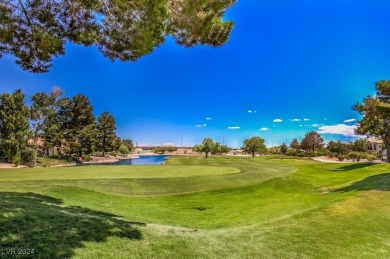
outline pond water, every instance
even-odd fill
[[[168,157],[163,155],[143,155],[138,158],[128,159],[120,160],[114,163],[110,163],[110,165],[153,165],[160,164],[164,161],[168,159]]]

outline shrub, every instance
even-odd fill
[[[344,161],[345,157],[343,155],[339,155],[341,156],[338,156],[338,160],[340,161]]]
[[[90,161],[91,161],[91,159],[90,155],[83,155],[83,161],[87,161],[85,162]]]
[[[127,155],[130,153],[128,147],[126,145],[122,144],[119,148],[118,152],[119,150],[119,152],[122,156]]]
[[[33,149],[29,147],[26,147],[21,153],[20,163],[21,163],[24,165],[31,167],[33,167],[36,160],[36,158],[37,152]]]
[[[110,155],[115,157],[118,156],[118,152],[117,151],[113,151],[109,153]]]
[[[371,154],[367,154],[366,157],[366,158],[369,162],[373,162],[376,158],[376,156]]]
[[[310,151],[306,153],[306,156],[309,157],[313,157],[317,156],[317,153],[313,151]]]
[[[287,156],[296,156],[297,155],[297,151],[290,149],[292,150],[288,150],[286,153]]]
[[[361,155],[357,152],[351,152],[347,154],[347,158],[353,160],[351,161],[355,161],[358,160],[359,162]]]

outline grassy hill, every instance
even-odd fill
[[[224,157],[206,158],[198,157],[170,158],[168,165],[152,166],[92,166],[78,167],[0,170],[0,250],[13,247],[34,249],[34,254],[62,257],[89,258],[244,258],[341,258],[390,258],[390,166],[365,163],[349,164],[325,164],[309,160],[279,159],[275,157],[258,158]]]

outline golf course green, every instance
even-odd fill
[[[27,252],[43,258],[250,258],[390,258],[390,165],[366,163],[323,163],[305,159],[289,159],[272,156],[251,158],[247,157],[215,156],[207,158],[200,157],[171,157],[166,165],[146,166],[87,166],[52,168],[0,169],[0,255],[12,248],[21,249],[20,258],[31,256]]]

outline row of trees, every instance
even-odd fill
[[[200,145],[196,145],[193,147],[193,151],[196,152],[204,152],[207,159],[209,153],[214,154],[212,155],[219,154],[227,153],[231,150],[230,149],[227,145],[224,145],[218,142],[216,142],[211,138],[205,138]]]
[[[21,90],[17,90],[11,94],[7,93],[0,94],[0,149],[5,160],[14,164],[25,163],[35,164],[36,157],[38,153],[38,140],[43,138],[43,150],[41,150],[40,155],[50,156],[55,154],[59,156],[67,156],[69,160],[73,157],[79,158],[86,154],[91,154],[94,152],[100,152],[103,156],[110,151],[119,151],[120,147],[123,152],[127,152],[125,146],[129,152],[133,149],[133,144],[131,140],[121,140],[116,134],[116,122],[114,117],[108,112],[104,112],[96,118],[93,113],[93,108],[87,97],[79,94],[72,97],[62,97],[63,91],[55,87],[51,93],[39,92],[31,97],[31,106],[29,107],[25,104],[24,95]]]
[[[320,135],[315,130],[307,133],[301,142],[295,137],[288,146],[284,142],[282,145],[269,148],[266,147],[264,139],[258,136],[255,136],[244,140],[242,148],[244,152],[252,155],[253,157],[257,154],[278,154],[296,156],[311,156],[328,155],[337,157],[341,160],[348,158],[353,160],[357,160],[361,158],[365,158],[372,160],[377,157],[373,154],[367,154],[367,145],[364,139],[358,139],[349,143],[344,143],[340,141],[329,141],[326,146]],[[230,149],[227,146],[223,146],[223,152],[217,152],[215,151],[219,144],[218,142],[214,142],[211,138],[205,138],[202,143],[202,144],[194,146],[193,150],[196,152],[204,152],[207,159],[208,153],[217,154],[228,153]]]

